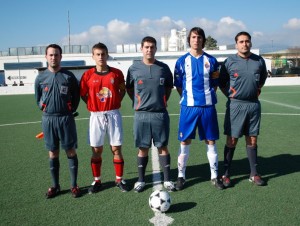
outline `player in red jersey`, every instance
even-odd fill
[[[90,194],[100,191],[101,187],[101,175],[102,155],[105,136],[108,135],[112,153],[113,153],[113,160],[116,176],[115,182],[117,187],[124,192],[128,191],[125,181],[122,180],[124,165],[124,161],[121,150],[123,139],[122,117],[119,111],[121,104],[121,102],[125,94],[125,82],[123,73],[119,69],[107,66],[108,54],[108,50],[105,44],[101,43],[96,43],[92,49],[92,56],[97,66],[88,70],[83,75],[80,82],[80,94],[83,101],[87,104],[87,108],[90,112],[89,133],[89,139],[92,149],[91,166],[94,180],[89,190]]]

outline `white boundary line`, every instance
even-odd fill
[[[160,170],[159,157],[158,151],[156,147],[155,147],[152,142],[151,152],[152,160],[152,171],[153,187],[153,191],[158,190],[162,190],[163,188]],[[164,213],[156,212],[153,211],[155,216],[148,220],[156,226],[166,226],[172,224],[174,221],[174,219],[168,216]]]
[[[23,125],[32,124],[41,123],[41,121],[34,121],[30,122],[26,122],[14,123],[0,124],[0,127],[10,126]],[[266,115],[283,116],[300,116],[300,113],[262,113],[262,115]],[[82,120],[87,120],[90,118],[76,118],[75,120],[77,121]],[[290,105],[288,106],[300,110],[300,107]],[[122,118],[132,118],[135,116],[131,115],[133,116],[122,116]],[[179,116],[179,114],[169,114],[169,116]],[[216,113],[219,115],[223,115],[226,113]],[[287,105],[286,107],[288,107]]]
[[[272,104],[281,106],[290,108],[300,110],[300,107],[292,105],[282,103],[278,102],[271,101],[263,99],[260,99],[260,101],[261,101]]]

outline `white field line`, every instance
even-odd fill
[[[153,191],[158,190],[162,190],[163,187],[162,184],[160,169],[159,161],[159,157],[157,148],[152,144],[151,150],[152,162],[152,175],[153,187]]]
[[[276,102],[263,99],[260,99],[260,101],[261,101],[272,104],[276,105],[290,108],[298,110],[300,110],[300,107],[292,105],[286,104],[280,102]]]
[[[162,182],[160,170],[159,157],[158,151],[156,147],[155,147],[152,142],[151,152],[152,160],[152,173],[153,187],[153,191],[158,190],[162,190],[163,187]],[[168,216],[165,213],[155,212],[154,213],[155,216],[153,218],[149,219],[150,222],[156,226],[165,226],[169,225],[173,223],[174,219]]]
[[[34,121],[30,122],[24,122],[16,123],[0,124],[0,127],[11,126],[21,125],[34,124],[41,123],[41,121]],[[300,116],[300,113],[262,113],[262,115],[266,115],[283,116]],[[87,120],[90,118],[76,118],[75,120],[78,121],[83,120]],[[131,115],[129,116],[122,116],[122,118],[132,118],[135,116]],[[300,110],[300,107],[290,105],[291,107],[295,109],[295,108]],[[179,116],[179,114],[169,114],[169,116]],[[225,113],[218,113],[218,115],[225,115]]]

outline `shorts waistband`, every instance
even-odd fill
[[[119,109],[115,109],[115,110],[104,111],[98,112],[90,112],[91,115],[96,116],[101,116],[109,114],[118,114],[119,113]]]

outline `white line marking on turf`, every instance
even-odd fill
[[[152,162],[152,175],[153,187],[153,191],[158,190],[162,190],[163,186],[162,185],[161,175],[160,172],[159,157],[157,148],[152,144],[151,150]]]
[[[35,121],[31,122],[26,122],[14,123],[0,124],[0,127],[10,126],[23,125],[32,124],[41,123],[41,121]],[[300,113],[262,113],[262,115],[267,115],[284,116],[300,116]],[[90,118],[78,118],[74,120],[76,121],[85,120],[87,120]],[[124,118],[132,118],[135,116],[121,116]],[[179,116],[179,114],[168,114],[171,116]],[[300,107],[288,105],[290,106],[297,109],[300,109]],[[218,113],[218,115],[223,115],[226,113]]]
[[[300,107],[292,105],[282,103],[278,102],[271,101],[262,99],[259,100],[265,102],[272,104],[286,107],[294,109],[300,110]]]
[[[157,190],[161,190],[163,187],[161,177],[159,161],[159,157],[157,148],[152,144],[151,150],[152,162],[152,169],[153,187],[153,191]],[[156,226],[165,226],[169,225],[173,223],[174,219],[168,216],[164,213],[156,212],[154,212],[155,216],[149,220],[152,223]]]

